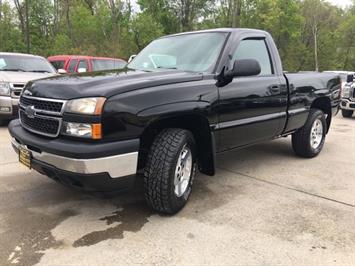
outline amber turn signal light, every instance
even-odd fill
[[[102,137],[102,127],[101,123],[97,123],[99,124],[94,124],[90,125],[92,126],[92,139],[101,139]]]

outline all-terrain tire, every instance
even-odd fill
[[[311,109],[307,120],[304,126],[293,134],[292,135],[292,146],[295,153],[299,156],[307,158],[311,158],[316,156],[320,153],[323,148],[325,140],[327,129],[327,124],[324,112],[318,109]],[[317,147],[312,147],[311,143],[312,133],[312,128],[316,120],[317,121],[321,122],[322,130],[322,138]]]
[[[344,118],[348,118],[352,117],[353,113],[353,111],[351,110],[346,110],[342,109],[342,115]]]
[[[166,214],[174,214],[181,210],[185,205],[190,195],[194,178],[196,173],[196,145],[192,133],[184,129],[168,128],[170,129],[165,129],[157,135],[150,149],[144,171],[144,181],[145,197],[148,205],[155,211]],[[177,165],[183,149],[186,150],[187,147],[191,152],[192,158],[192,162],[190,178],[186,184],[188,184],[186,189],[182,195],[178,196],[175,191],[174,179],[176,178],[176,173]]]

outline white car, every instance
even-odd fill
[[[323,72],[330,73],[334,73],[339,75],[341,79],[342,87],[342,91],[344,91],[345,86],[347,83],[347,79],[348,75],[355,75],[355,72],[345,71],[341,71],[338,70],[334,71],[325,71]]]
[[[0,124],[9,119],[17,117],[18,109],[18,103],[22,90],[28,81],[44,78],[58,74],[55,69],[45,58],[39,56],[15,53],[0,53]]]
[[[348,118],[352,117],[353,114],[355,110],[355,75],[348,75],[348,79],[346,84],[343,90],[342,99],[340,107],[341,107],[343,117]]]

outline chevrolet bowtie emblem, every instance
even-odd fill
[[[34,118],[36,113],[35,110],[34,106],[28,106],[25,108],[25,112],[27,116],[27,117],[32,119]]]
[[[28,96],[32,96],[32,93],[30,91],[26,90],[23,92],[23,94]]]

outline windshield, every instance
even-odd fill
[[[0,55],[0,71],[8,71],[27,72],[50,73],[55,73],[54,69],[46,59],[38,57],[21,56],[15,55]]]
[[[127,67],[132,69],[150,71],[158,71],[162,69],[176,69],[185,71],[204,72],[211,72],[215,65],[227,36],[227,33],[220,33],[214,32],[212,33],[201,33],[181,35],[162,38],[154,41],[141,51]]]

